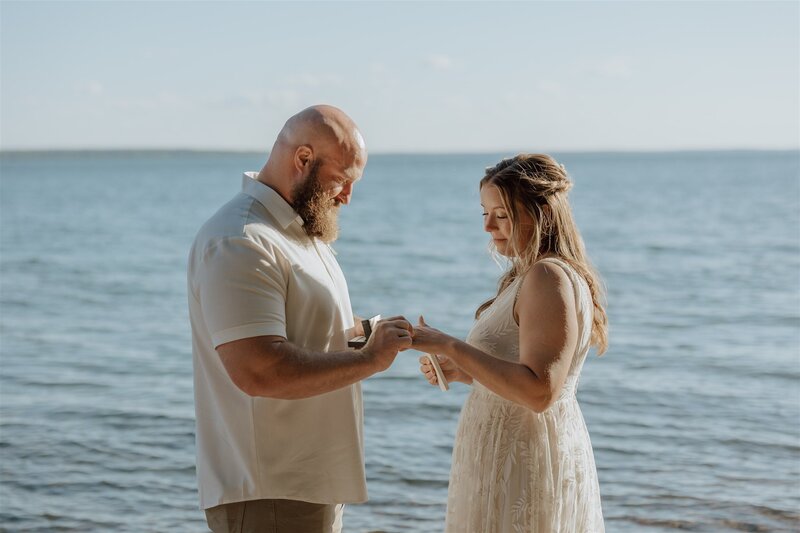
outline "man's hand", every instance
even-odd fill
[[[363,353],[374,362],[379,372],[385,370],[390,367],[399,351],[410,348],[412,343],[413,327],[403,316],[397,316],[379,321],[373,330],[366,344],[362,349]]]

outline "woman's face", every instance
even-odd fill
[[[514,248],[511,244],[513,237],[513,229],[510,218],[499,191],[495,186],[487,185],[480,189],[481,204],[483,208],[484,230],[489,233],[498,252],[502,255],[509,257],[514,256]],[[520,237],[521,242],[516,243],[518,251],[524,249],[532,234],[533,220],[524,210],[518,209],[517,215],[519,219],[518,223],[522,225],[523,230],[529,227],[528,231],[522,231]]]

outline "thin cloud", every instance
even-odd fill
[[[616,79],[628,79],[632,77],[633,71],[630,60],[622,56],[615,56],[603,59],[594,64],[590,69],[593,72],[607,78]]]
[[[550,100],[565,96],[566,91],[562,83],[551,79],[543,79],[531,83],[530,86],[521,90],[517,88],[504,91],[499,96],[506,105],[513,106],[528,106],[546,100]]]
[[[271,91],[264,94],[263,103],[269,106],[293,107],[298,105],[301,100],[301,96],[297,91],[289,90],[279,90],[277,91]]]
[[[114,108],[130,110],[138,110],[175,109],[181,107],[190,107],[195,103],[189,98],[184,97],[168,91],[162,91],[156,95],[132,98],[127,96],[110,98],[107,100],[107,104]]]
[[[126,110],[138,110],[142,111],[155,109],[157,106],[157,100],[145,98],[117,98],[110,101],[109,103],[111,107]]]
[[[291,86],[311,87],[334,86],[339,86],[344,82],[340,76],[332,74],[315,74],[305,73],[287,78],[287,84]]]
[[[96,80],[91,80],[79,86],[80,92],[93,97],[98,97],[104,95],[105,91],[105,88],[103,84]]]
[[[426,64],[432,68],[436,70],[444,71],[448,70],[452,68],[453,63],[450,57],[442,54],[433,54],[428,56],[425,60]]]
[[[291,90],[276,90],[263,92],[253,91],[238,92],[210,98],[203,104],[208,106],[231,109],[258,109],[277,106],[282,107],[290,107],[295,105],[301,100],[301,96],[298,92]]]
[[[251,94],[237,93],[239,94],[228,94],[220,97],[212,98],[207,101],[207,105],[211,107],[216,107],[230,109],[259,107],[261,104],[259,98]]]
[[[562,94],[563,90],[561,84],[555,81],[551,80],[541,80],[537,85],[537,89],[542,93],[553,96],[557,96]]]
[[[380,75],[387,74],[389,71],[388,67],[384,63],[376,62],[372,62],[369,67],[369,71],[374,75]]]
[[[461,94],[449,94],[442,100],[442,107],[462,112],[466,112],[475,107],[474,104],[468,96]]]

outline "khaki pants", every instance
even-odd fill
[[[341,533],[342,527],[343,504],[317,504],[299,501],[274,499],[261,499],[225,504],[205,510],[208,525],[213,533]]]

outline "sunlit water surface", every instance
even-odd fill
[[[800,183],[797,152],[776,153],[567,154],[560,157],[574,178],[573,207],[589,250],[608,286],[611,346],[605,357],[588,359],[578,395],[594,446],[608,531],[797,531],[800,526]],[[261,168],[260,154],[158,153],[3,154],[0,199],[2,210],[0,416],[0,528],[9,531],[205,531],[195,486],[191,351],[185,291],[185,262],[190,243],[202,222],[239,190],[241,171]],[[500,270],[488,255],[476,185],[484,169],[501,156],[373,156],[349,206],[342,211],[338,256],[349,282],[354,308],[359,314],[424,314],[431,324],[462,337],[469,331],[475,307],[493,293]],[[459,409],[469,388],[459,385],[444,394],[417,375],[417,353],[405,352],[389,371],[365,381],[367,467],[370,502],[346,509],[346,532],[433,532],[442,530],[451,450]]]

